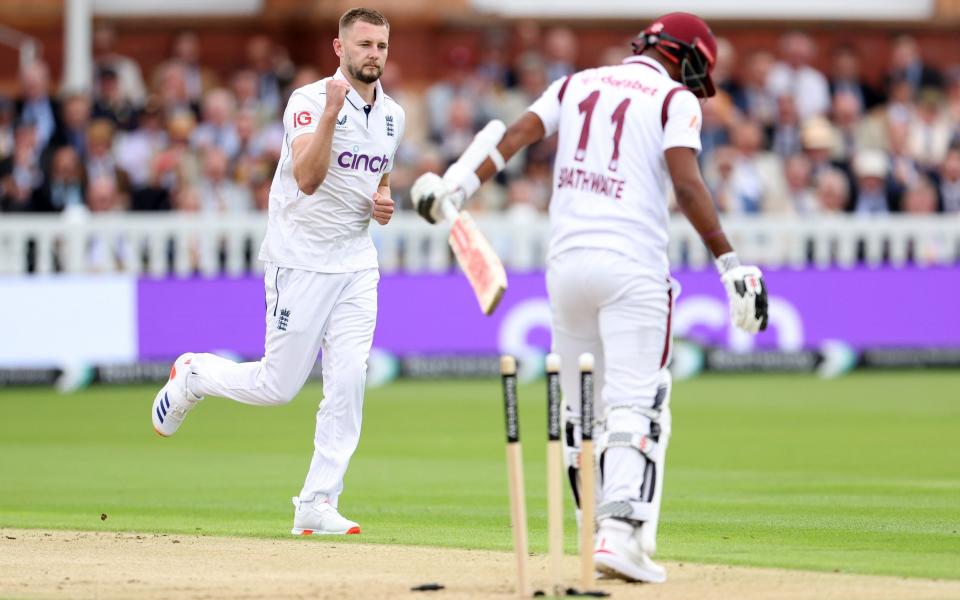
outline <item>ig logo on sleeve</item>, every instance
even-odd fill
[[[312,122],[312,117],[310,113],[305,111],[294,113],[294,128],[305,126],[309,126]]]

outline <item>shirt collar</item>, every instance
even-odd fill
[[[367,104],[352,85],[345,99],[356,109],[361,111]],[[375,95],[374,102],[371,104],[372,108],[376,108],[380,105],[384,95],[381,83],[378,79],[375,83]],[[332,78],[348,81],[339,67]]]
[[[663,65],[657,61],[647,56],[638,56],[634,55],[624,59],[623,64],[634,64],[643,65],[652,68],[664,76],[669,77],[669,74]]]

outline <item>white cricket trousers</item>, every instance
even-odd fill
[[[343,479],[350,459],[358,444],[361,428],[362,406],[368,359],[376,322],[379,273],[377,268],[349,273],[322,273],[277,267],[269,264],[265,268],[266,321],[265,356],[258,362],[237,363],[212,354],[197,354],[192,362],[191,392],[203,396],[218,396],[253,405],[280,405],[289,402],[301,389],[314,366],[322,347],[323,400],[317,413],[313,457],[300,496],[304,499],[319,497],[336,506],[343,487]]]
[[[669,277],[643,268],[641,264],[615,251],[592,248],[580,248],[567,251],[548,261],[547,284],[552,312],[552,346],[562,359],[561,387],[568,414],[576,424],[580,419],[580,381],[577,358],[584,352],[592,353],[595,359],[594,382],[594,416],[601,420],[612,407],[653,407],[662,369],[668,364],[670,349],[670,321],[673,301],[679,289]],[[646,461],[641,453],[631,448],[611,448],[604,457],[603,484],[597,499],[601,502],[637,500],[644,474]],[[606,429],[612,431],[637,428],[636,422],[628,423],[606,422]],[[647,434],[650,428],[647,424],[638,433]]]

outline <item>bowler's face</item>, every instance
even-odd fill
[[[382,74],[388,53],[388,41],[389,31],[387,27],[372,24],[361,21],[357,21],[345,30],[340,40],[341,46],[341,66],[354,78],[364,83],[372,83],[378,80]]]

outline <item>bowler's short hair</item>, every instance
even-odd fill
[[[356,23],[355,22],[360,21],[379,26],[385,26],[389,31],[390,25],[384,15],[377,11],[372,9],[362,8],[354,8],[349,10],[340,17],[339,26],[340,32]]]

